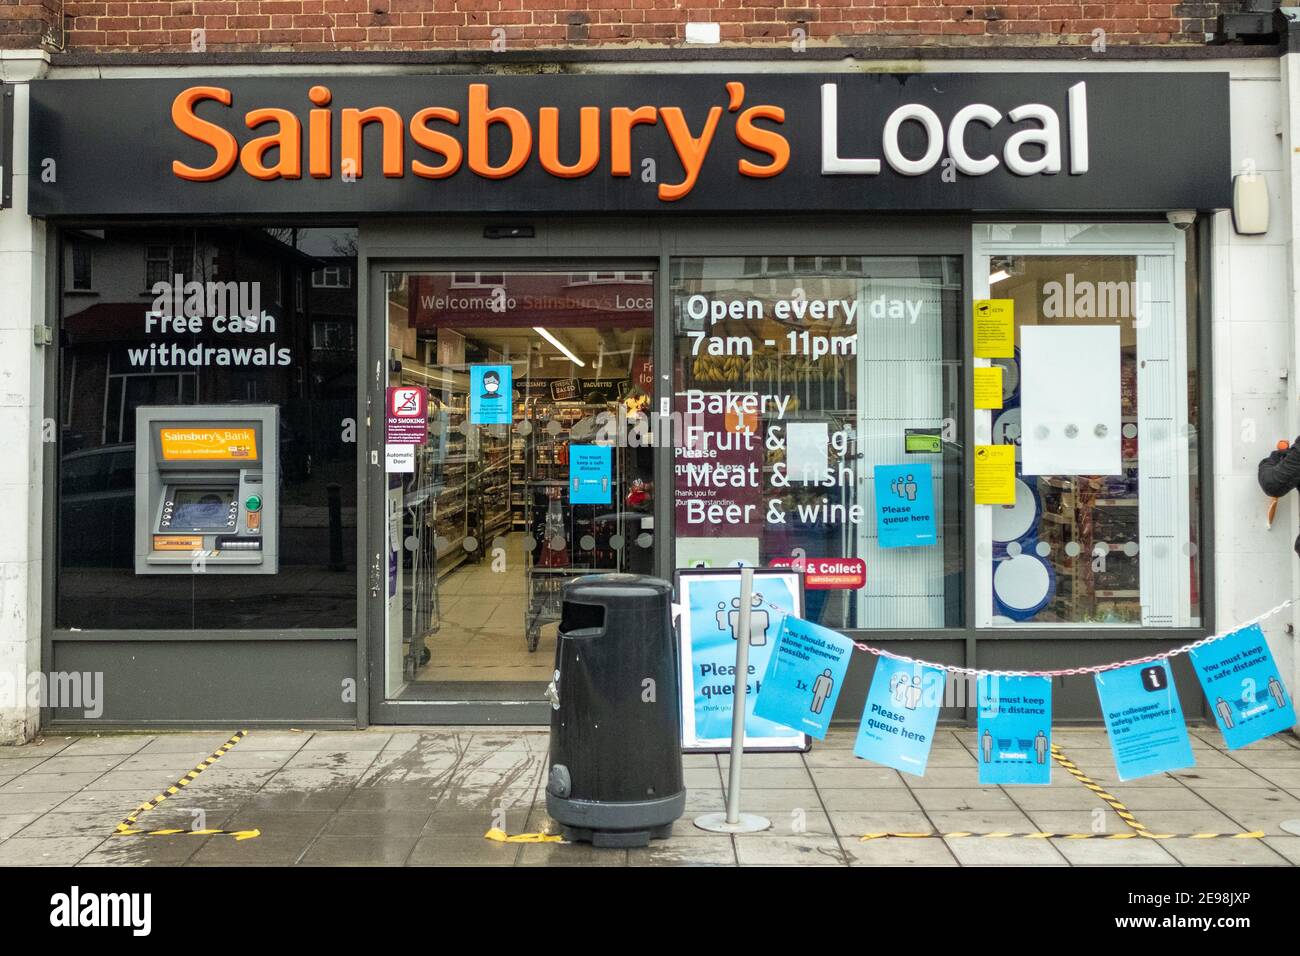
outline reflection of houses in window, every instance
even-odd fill
[[[750,256],[743,259],[742,274],[746,276],[767,277],[790,275],[801,273],[814,273],[820,275],[840,275],[844,274],[857,275],[863,271],[863,256]]]
[[[350,322],[331,320],[317,320],[312,323],[312,348],[316,350],[329,351],[351,351],[355,349],[355,324]]]
[[[450,288],[494,288],[504,285],[504,274],[499,272],[454,272],[451,277]]]
[[[304,314],[305,302],[283,303],[285,289],[292,295],[306,286],[305,277],[326,263],[293,247],[289,233],[217,228],[211,230],[159,229],[70,230],[63,248],[64,299],[62,313],[62,425],[67,449],[133,441],[135,409],[142,405],[267,401],[281,404],[307,395],[301,368],[250,367],[246,369],[191,364],[188,352],[196,346],[219,348],[282,348],[305,360],[311,352],[309,323],[292,318]],[[178,274],[184,282],[238,283],[258,294],[235,293],[234,302],[255,301],[269,320],[266,331],[233,333],[215,331],[205,305],[202,333],[164,332],[146,321],[159,297],[153,290],[158,282],[174,283]],[[355,293],[339,291],[349,299],[347,313],[354,325]],[[351,284],[351,267],[334,269]],[[168,353],[150,352],[151,345]]]
[[[180,276],[183,281],[188,281],[196,275],[193,245],[177,245],[151,244],[145,246],[145,290],[152,290],[157,282],[173,282],[176,276]]]
[[[86,292],[93,291],[93,257],[91,244],[85,242],[76,242],[71,245],[71,266],[69,274],[69,287],[70,291]]]
[[[198,376],[196,371],[172,371],[136,368],[127,364],[125,352],[111,352],[103,408],[102,444],[110,444],[134,441],[135,421],[135,408],[144,405],[193,404],[197,390]]]
[[[319,289],[348,289],[352,287],[352,271],[351,266],[337,263],[318,268],[312,272],[312,287]]]
[[[569,286],[594,285],[631,284],[648,284],[652,282],[654,272],[636,270],[632,271],[622,271],[571,273]]]

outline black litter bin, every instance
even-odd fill
[[[588,841],[597,846],[646,846],[651,838],[668,838],[672,823],[684,813],[685,800],[680,744],[678,676],[671,616],[672,585],[662,579],[630,574],[606,574],[579,577],[565,585],[553,684],[549,694],[552,704],[547,809],[569,841]]]

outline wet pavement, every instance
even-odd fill
[[[982,787],[978,784],[974,731],[940,728],[925,777],[911,777],[852,757],[853,729],[837,730],[807,754],[759,754],[746,757],[742,810],[770,817],[772,829],[750,836],[713,835],[692,826],[695,815],[724,808],[727,756],[687,755],[684,760],[689,802],[672,838],[643,849],[596,849],[584,844],[491,842],[483,834],[494,825],[511,834],[559,831],[545,811],[546,731],[535,728],[420,728],[343,732],[252,731],[179,792],[138,815],[137,830],[184,830],[170,835],[115,835],[117,824],[227,742],[232,733],[127,734],[45,738],[24,747],[0,747],[0,865],[176,865],[203,866],[308,865],[1058,865],[1300,865],[1300,838],[1279,828],[1285,820],[1300,820],[1300,740],[1284,734],[1229,754],[1214,729],[1193,729],[1196,768],[1122,783],[1117,780],[1103,730],[1060,729],[1053,740],[1081,771],[1116,797],[1150,833],[1263,832],[1262,838],[1084,840],[979,837],[859,839],[865,832],[1130,833],[1117,811],[1058,765],[1048,787]]]

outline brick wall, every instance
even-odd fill
[[[40,46],[43,38],[53,28],[57,28],[57,13],[61,0],[42,0],[38,2],[16,2],[12,0],[0,0],[0,49],[7,48],[31,49]]]
[[[490,50],[503,43],[506,49],[632,47],[681,45],[686,21],[719,22],[723,44],[838,46],[1031,46],[1092,44],[1102,29],[1106,44],[1202,44],[1218,13],[1239,9],[1242,1],[1174,3],[1164,2],[973,2],[969,0],[785,0],[696,0],[689,7],[670,0],[129,0],[125,2],[66,1],[67,50],[75,52],[185,52],[193,49],[192,31],[200,29],[206,50]],[[57,20],[58,0],[41,3],[6,3],[0,10],[0,46],[35,46],[34,39]]]

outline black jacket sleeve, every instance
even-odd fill
[[[1258,465],[1258,481],[1263,491],[1270,496],[1279,497],[1300,486],[1300,439],[1286,451],[1274,451]]]

